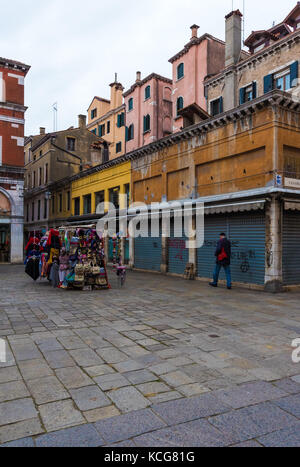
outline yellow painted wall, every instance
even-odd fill
[[[105,201],[109,203],[109,190],[112,188],[120,187],[120,194],[124,194],[126,185],[131,183],[131,162],[125,162],[99,172],[81,178],[73,182],[72,183],[72,212],[74,216],[74,200],[79,197],[80,199],[80,215],[83,215],[83,207],[84,209],[83,200],[84,196],[91,194],[92,196],[92,213],[96,213],[95,197],[96,193],[103,191],[105,192]],[[120,209],[124,208],[121,202],[120,204]]]

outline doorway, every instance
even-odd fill
[[[10,261],[10,225],[8,224],[0,224],[0,263],[9,263]]]

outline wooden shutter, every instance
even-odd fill
[[[273,75],[271,74],[264,77],[264,93],[267,93],[273,90]]]
[[[257,97],[257,84],[254,80],[252,84],[253,94],[253,99],[256,99]]]
[[[299,63],[300,62],[296,61],[290,66],[291,82],[291,87],[293,87],[297,86],[297,81],[296,81],[298,78],[298,65]]]
[[[221,96],[219,100],[219,107],[220,113],[223,113],[223,97]]]
[[[244,87],[240,89],[240,105],[244,104],[245,102],[245,98],[246,88]]]

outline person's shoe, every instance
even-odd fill
[[[227,289],[230,290],[232,289],[232,286],[227,286]]]
[[[218,287],[218,285],[214,283],[209,283],[210,286],[216,288]]]

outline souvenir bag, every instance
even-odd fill
[[[77,264],[75,268],[75,282],[81,283],[84,284],[84,266],[81,264]]]
[[[99,275],[100,273],[100,268],[95,261],[94,264],[92,266],[92,274],[95,275]]]

